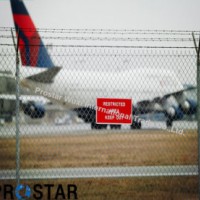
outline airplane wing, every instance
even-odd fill
[[[190,86],[186,88],[182,90],[181,90],[171,93],[164,95],[164,98],[167,98],[172,95],[175,96],[181,95],[184,91],[185,92],[191,91],[197,89],[197,87],[195,86]]]
[[[182,103],[182,107],[188,107],[184,109],[189,109],[187,108],[191,105],[185,105],[185,101],[195,101],[196,99],[194,92],[193,93],[193,95],[187,93],[194,91],[196,90],[196,88],[195,86],[191,86],[181,90],[179,90],[179,91],[166,94],[165,95],[161,97],[157,97],[152,100],[145,100],[137,102],[136,107],[137,113],[143,113],[141,114],[152,112],[161,112],[165,111],[167,102],[170,98],[177,102],[173,102],[173,107],[175,104],[175,106]]]
[[[153,113],[164,113],[167,120],[166,119],[167,126],[172,126],[172,122],[175,120],[180,120],[184,117],[185,113],[187,115],[192,115],[196,114],[197,110],[196,86],[191,86],[179,91],[167,94],[162,97],[155,98],[151,101],[145,100],[147,101],[144,101],[138,102],[134,110],[135,110],[134,114],[138,115],[142,114]]]

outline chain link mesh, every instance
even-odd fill
[[[20,175],[22,179],[69,178],[158,176],[186,176],[197,175],[198,153],[197,119],[196,62],[197,57],[193,45],[191,33],[187,31],[162,31],[108,30],[95,30],[65,29],[61,30],[37,29],[42,38],[32,37],[29,46],[19,43],[21,56],[20,67],[20,117],[19,128],[20,150]],[[16,133],[15,119],[16,65],[15,61],[16,55],[10,30],[3,27],[0,31],[0,145],[0,173],[2,179],[15,179],[15,167],[16,151],[15,147]],[[127,98],[132,99],[132,125],[110,124],[96,124],[96,98]],[[21,66],[26,62],[30,65],[36,65],[38,58],[44,67],[48,61],[48,57],[42,53],[45,48],[55,67],[47,68]],[[33,40],[43,39],[46,46],[36,45]],[[194,32],[196,37],[199,32]]]

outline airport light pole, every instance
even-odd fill
[[[19,114],[20,110],[19,108],[20,106],[20,99],[19,101],[20,93],[20,85],[19,87],[20,79],[20,71],[19,64],[20,66],[19,51],[19,38],[20,32],[18,28],[17,33],[17,46],[15,43],[13,31],[12,27],[11,29],[11,32],[15,49],[16,55],[16,71],[15,75],[16,81],[16,117],[15,121],[16,131],[16,184],[19,185],[20,183],[20,130],[19,126],[20,118]]]
[[[199,38],[199,42],[197,47],[196,40],[193,32],[192,34],[193,40],[195,48],[197,55],[197,62],[196,60],[197,66],[197,112],[198,128],[198,184],[199,200],[200,198],[200,35]]]

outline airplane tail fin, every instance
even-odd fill
[[[35,82],[46,83],[52,83],[54,79],[54,78],[61,69],[61,67],[56,67],[56,66],[52,68],[44,71],[40,73],[26,77],[27,80],[31,80]]]
[[[54,67],[54,65],[43,43],[35,26],[24,4],[22,0],[10,0],[12,10],[13,18],[16,30],[19,30],[19,47],[22,63],[22,65],[27,66],[37,67],[48,68]]]

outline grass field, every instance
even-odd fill
[[[162,131],[147,131],[121,132],[108,132],[104,133],[98,132],[96,134],[76,135],[54,136],[46,137],[27,137],[21,138],[21,168],[35,168],[74,167],[115,166],[174,165],[196,165],[198,157],[197,131],[184,131],[184,135],[179,135]],[[78,199],[90,199],[94,200],[115,199],[121,199],[125,200],[134,199],[198,199],[198,177],[162,177],[113,179],[93,179],[39,180],[21,181],[24,183],[31,185],[38,182],[42,184],[48,183],[55,184],[69,184],[73,183],[77,185],[78,191]],[[0,156],[1,160],[0,165],[0,169],[13,169],[15,166],[15,139],[0,139]],[[55,199],[53,191],[50,199]],[[0,181],[2,185],[5,181]],[[6,181],[7,183],[13,181]]]
[[[152,178],[130,178],[122,179],[124,178],[112,179],[80,179],[44,180],[32,180],[28,181],[26,180],[22,180],[21,183],[26,185],[27,183],[32,189],[34,184],[40,184],[44,187],[41,191],[43,192],[43,198],[41,199],[48,200],[47,190],[44,186],[44,184],[55,184],[51,192],[51,200],[54,200],[57,188],[60,183],[63,186],[65,195],[67,195],[66,188],[68,184],[75,184],[77,187],[77,194],[79,200],[162,200],[198,200],[198,177],[164,177],[156,178],[150,177]],[[0,185],[7,184],[11,184],[15,187],[15,181],[0,181]],[[75,198],[72,196],[72,200]],[[64,199],[62,198],[56,198],[59,199]],[[33,197],[34,192],[32,192]]]
[[[47,137],[29,137],[21,138],[21,168],[41,168],[64,167],[114,166],[136,166],[167,165],[182,165],[197,164],[197,131],[185,131],[185,135],[179,135],[162,131],[138,131],[133,132],[114,133],[79,135],[53,136]],[[1,146],[0,157],[4,162],[0,162],[0,169],[11,169],[15,167],[15,139],[0,139],[0,148]]]

